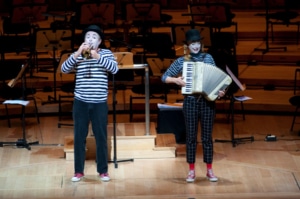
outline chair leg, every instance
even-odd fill
[[[63,117],[62,113],[63,115],[62,104],[64,102],[70,102],[67,100],[64,101],[63,98],[70,98],[70,96],[65,96],[59,95],[58,98],[58,128],[60,128],[62,126],[74,126],[74,124],[68,123],[62,123],[62,118],[63,120],[62,115]],[[72,103],[74,102],[69,101]]]
[[[8,127],[11,128],[11,124],[9,115],[8,108],[7,104],[5,104],[6,115],[7,117]]]
[[[61,126],[60,122],[62,118],[62,117],[61,113],[62,115],[61,101],[62,103],[61,99],[61,95],[59,95],[58,98],[58,122],[59,120],[58,124],[58,128],[62,127]]]
[[[40,124],[40,121],[39,116],[38,109],[37,105],[36,100],[37,99],[33,98],[35,109],[35,115],[37,119],[38,124]]]
[[[299,36],[300,26],[300,22],[298,22],[297,25],[297,46],[299,43]]]
[[[238,39],[238,25],[239,24],[235,23],[235,45],[237,45]]]
[[[130,107],[129,114],[130,118],[130,122],[132,122],[133,116],[132,103],[133,98],[134,97],[130,96],[130,105],[129,109]]]
[[[245,120],[245,116],[244,107],[243,101],[241,101],[241,111],[242,109],[243,120]]]
[[[126,97],[125,99],[126,91],[125,93],[126,89],[125,89],[121,92],[123,92],[123,108],[125,111],[126,103],[125,105],[126,101]]]
[[[274,23],[270,22],[271,28],[271,35],[272,43],[274,41],[274,37],[273,24]],[[268,34],[268,33],[267,32],[267,34]]]
[[[291,131],[293,131],[293,126],[294,128],[295,121],[297,114],[299,106],[297,106],[294,113],[292,124],[290,130]]]
[[[61,111],[62,113],[61,106],[61,95],[59,95],[58,98],[58,120],[61,121]]]
[[[228,115],[227,118],[228,122],[232,121],[229,119],[232,117],[232,113],[231,110],[235,107],[233,107],[235,102],[236,102],[237,101],[231,102],[230,102]],[[241,109],[243,120],[245,120],[245,114],[243,101],[240,101],[241,107]]]

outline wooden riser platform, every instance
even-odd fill
[[[108,158],[111,162],[115,157],[115,155],[119,159],[137,159],[160,158],[172,158],[176,157],[176,148],[173,146],[166,146],[162,147],[162,143],[156,145],[157,134],[156,136],[155,126],[154,122],[150,124],[150,135],[145,135],[145,123],[117,123],[116,126],[116,140],[117,144],[116,149],[116,155],[114,152],[114,147],[113,124],[108,124]],[[96,159],[96,149],[95,140],[91,132],[87,138],[86,143],[86,159]],[[66,160],[74,160],[74,143],[73,136],[65,136],[64,147],[65,156]],[[171,143],[175,143],[174,135],[168,134],[164,136],[166,136]],[[169,140],[173,138],[172,142]]]

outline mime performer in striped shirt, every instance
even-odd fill
[[[92,128],[96,143],[96,156],[97,170],[99,177],[102,181],[109,181],[110,177],[108,173],[108,160],[107,137],[107,123],[108,107],[107,103],[108,89],[108,73],[116,74],[118,71],[118,66],[114,56],[110,50],[100,47],[101,42],[104,42],[104,34],[98,25],[89,25],[83,32],[84,41],[74,53],[62,64],[61,71],[64,73],[76,72],[76,78],[74,94],[73,112],[74,130],[74,175],[71,180],[74,182],[80,181],[84,176],[85,159],[86,149],[86,139],[88,132],[89,123],[91,122]],[[87,53],[87,59],[82,55]]]
[[[201,95],[198,95],[185,95],[183,103],[183,112],[185,120],[186,130],[186,159],[189,166],[189,171],[186,180],[188,182],[194,182],[196,177],[195,168],[197,145],[198,124],[200,120],[201,134],[201,138],[203,153],[203,160],[206,164],[207,169],[206,178],[212,182],[218,181],[218,178],[214,175],[212,167],[213,157],[213,148],[212,133],[215,115],[215,101],[209,101]],[[184,62],[187,58],[189,61],[202,62],[211,65],[216,66],[213,57],[209,54],[201,51],[201,39],[200,32],[196,29],[191,29],[186,32],[186,37],[185,44],[189,50],[189,55],[181,56],[174,61],[162,76],[162,82],[167,83],[173,83],[182,87],[185,86],[184,78],[180,74],[182,73]],[[218,96],[221,97],[225,96],[225,91],[219,91]]]

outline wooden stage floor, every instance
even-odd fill
[[[205,165],[202,161],[202,151],[200,142],[197,155],[196,168],[197,180],[191,184],[184,182],[188,171],[188,166],[185,159],[185,145],[166,140],[165,146],[176,146],[176,158],[160,158],[146,159],[140,158],[129,161],[119,162],[117,168],[114,163],[109,163],[109,172],[112,178],[111,182],[105,183],[98,180],[94,160],[87,160],[85,167],[85,177],[83,181],[76,183],[69,181],[73,174],[73,161],[67,161],[64,157],[64,137],[73,135],[73,127],[56,128],[58,120],[56,116],[41,117],[41,123],[37,124],[36,118],[26,118],[26,135],[28,143],[39,141],[39,145],[31,145],[31,150],[9,145],[0,148],[0,198],[121,198],[146,198],[150,199],[159,198],[176,198],[180,199],[189,198],[231,198],[248,199],[252,198],[271,199],[278,198],[295,199],[300,197],[300,145],[299,132],[300,126],[295,126],[295,131],[289,132],[292,116],[282,115],[260,115],[246,114],[246,120],[242,120],[241,115],[235,115],[235,139],[251,136],[255,137],[253,142],[243,142],[234,147],[231,143],[215,142],[214,162],[213,166],[215,173],[219,178],[218,183],[210,183],[205,178]],[[14,142],[23,137],[20,118],[13,118],[12,127],[8,128],[5,120],[0,120],[0,141]],[[231,123],[226,123],[226,114],[217,114],[213,137],[219,140],[231,140]],[[269,142],[264,141],[266,134],[271,134],[277,136],[277,141]],[[117,114],[117,122],[128,122],[128,116]],[[134,117],[145,118],[142,114]],[[108,121],[112,122],[111,114]]]

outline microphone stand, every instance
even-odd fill
[[[29,143],[26,140],[26,136],[25,117],[25,106],[27,105],[22,105],[22,132],[23,137],[19,139],[15,142],[0,142],[0,147],[4,147],[6,145],[14,145],[18,147],[16,148],[27,148],[28,150],[32,150],[31,149],[30,145],[35,145],[40,143],[38,141]],[[25,100],[26,100],[26,93],[25,95],[26,90],[25,75],[25,71],[29,63],[26,63],[24,66],[23,64],[21,70],[15,79],[11,80],[8,84],[8,86],[13,87],[20,77],[22,80],[22,99]]]

